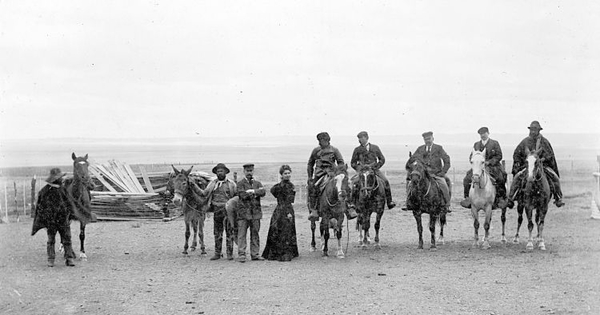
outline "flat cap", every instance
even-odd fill
[[[429,137],[433,136],[433,132],[431,131],[426,131],[428,132],[424,132],[422,135],[423,138]]]
[[[357,137],[364,137],[368,138],[369,137],[367,132],[365,131],[360,131],[357,135]]]
[[[479,133],[477,134],[481,134],[480,135],[485,133],[489,133],[489,131],[488,127],[482,127],[480,128],[479,128],[477,132]]]
[[[246,169],[252,168],[252,169],[254,168],[254,164],[252,163],[247,163],[243,165],[243,168]]]
[[[317,140],[321,140],[322,139],[326,140],[330,140],[330,137],[328,133],[326,132],[322,132],[318,133],[316,137],[317,137]]]

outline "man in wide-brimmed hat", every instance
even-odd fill
[[[208,211],[213,212],[215,249],[214,255],[209,260],[219,260],[222,256],[223,232],[226,234],[226,254],[228,260],[233,260],[233,245],[235,238],[234,224],[228,223],[226,208],[225,208],[227,201],[235,196],[237,192],[237,184],[225,176],[231,171],[222,163],[218,163],[211,171],[216,174],[217,178],[209,182],[206,188],[202,190],[196,187],[197,192],[202,195],[208,197]]]
[[[562,195],[559,178],[559,172],[552,146],[548,140],[539,133],[543,129],[538,121],[532,121],[529,127],[529,136],[523,139],[516,148],[513,155],[513,166],[512,170],[513,178],[509,195],[508,207],[513,208],[516,197],[522,184],[521,181],[525,175],[527,151],[532,152],[540,148],[538,156],[544,167],[545,174],[547,175],[555,200],[554,204],[558,207],[563,206]]]
[[[494,180],[494,185],[496,189],[496,194],[494,208],[505,208],[507,204],[506,195],[506,181],[507,175],[501,162],[503,157],[502,151],[499,142],[493,139],[489,138],[489,127],[482,127],[477,130],[481,140],[474,143],[473,150],[478,151],[485,151],[485,166],[491,176]],[[469,196],[469,192],[471,187],[473,171],[470,168],[463,180],[464,192],[464,200],[459,204],[466,208],[471,208],[471,202]],[[473,153],[472,151],[469,158],[470,162]]]
[[[42,188],[38,194],[36,209],[32,230],[32,236],[41,229],[46,228],[48,237],[47,245],[48,263],[48,267],[53,267],[56,255],[55,250],[55,240],[57,231],[60,235],[64,250],[65,265],[70,266],[74,266],[73,259],[76,257],[72,248],[70,223],[71,207],[68,198],[66,189],[63,184],[63,179],[65,175],[59,168],[51,169],[49,177],[46,179],[47,185]]]

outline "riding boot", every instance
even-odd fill
[[[395,202],[393,202],[392,198],[391,189],[388,184],[385,188],[386,201],[387,203],[388,209],[391,209],[395,207],[396,206]]]
[[[554,194],[555,200],[554,202],[557,207],[561,207],[565,204],[562,200],[562,192],[559,180],[557,177],[552,178],[552,179],[554,187]]]
[[[507,204],[508,208],[512,209],[514,206],[514,201],[521,185],[521,178],[520,173],[516,173],[513,178],[513,182],[511,184],[510,191],[508,195],[508,199]]]
[[[309,205],[309,209],[310,213],[308,217],[308,219],[312,221],[316,221],[319,220],[319,216],[317,208],[318,206],[318,196],[317,198],[312,192],[309,198],[310,200]]]
[[[48,263],[48,267],[54,267],[55,257],[55,244],[53,243],[48,242],[47,245]]]

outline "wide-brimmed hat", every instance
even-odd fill
[[[488,127],[482,127],[480,128],[479,128],[477,132],[479,133],[477,134],[481,134],[480,135],[485,133],[489,133],[489,131]]]
[[[47,183],[52,183],[58,179],[65,176],[66,174],[61,171],[60,168],[53,168],[50,170],[50,174],[49,176],[46,180]]]
[[[543,129],[538,121],[532,121],[529,127],[527,128],[530,129],[543,130]]]
[[[214,167],[213,167],[212,171],[215,175],[216,174],[218,169],[224,169],[227,175],[230,171],[225,165],[226,164],[220,163],[219,163]]]

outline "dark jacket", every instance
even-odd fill
[[[263,186],[260,182],[256,180],[252,180],[251,184],[246,177],[241,180],[237,182],[237,190],[239,198],[239,201],[237,209],[237,217],[239,221],[245,219],[249,220],[254,219],[262,219],[262,212],[261,207],[260,198],[265,196],[266,192]],[[254,194],[246,193],[250,188],[255,190]]]
[[[359,172],[359,167],[367,166],[367,165],[372,167],[375,169],[380,169],[385,163],[385,158],[380,149],[377,145],[370,143],[369,145],[369,149],[361,145],[355,148],[351,160],[351,167]]]
[[[516,148],[513,155],[513,163],[512,174],[514,175],[526,167],[525,162],[527,158],[526,147],[532,152],[536,149],[537,142],[537,138],[526,137],[526,138],[522,140]],[[554,171],[556,175],[560,176],[552,146],[548,140],[540,134],[539,136],[541,152],[538,157],[544,159],[543,163],[544,167],[548,167]]]
[[[431,152],[426,152],[426,145],[419,146],[412,156],[414,156],[422,160],[426,166],[430,174],[442,177],[445,176],[450,167],[450,158],[441,145],[438,145],[434,143],[431,148]],[[409,169],[407,160],[406,170]]]
[[[307,171],[309,179],[314,177],[313,176],[316,171],[316,177],[320,177],[325,173],[322,168],[321,162],[324,160],[330,162],[332,166],[344,164],[343,158],[339,150],[330,145],[322,149],[320,146],[313,149],[309,158],[307,165]]]
[[[32,228],[32,235],[36,234],[40,229],[52,227],[66,227],[70,226],[71,206],[68,199],[66,189],[64,185],[48,184],[39,191],[36,206],[36,210]]]

